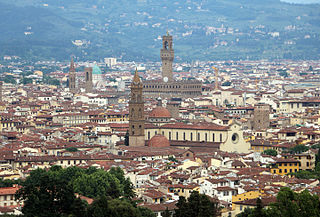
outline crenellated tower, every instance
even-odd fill
[[[167,35],[164,35],[162,38],[162,48],[160,52],[160,55],[162,63],[162,77],[165,82],[172,81],[173,81],[173,77],[172,66],[174,58],[173,41],[172,37],[167,31]]]

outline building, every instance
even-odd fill
[[[131,94],[129,104],[129,146],[144,146],[145,144],[144,134],[145,126],[144,108],[143,93],[143,85],[139,77],[137,69],[136,71],[133,80],[131,84]]]
[[[117,64],[117,59],[115,58],[104,58],[104,60],[105,64],[109,67],[113,67],[112,66]]]
[[[254,106],[254,114],[253,125],[253,129],[257,131],[264,130],[268,129],[270,125],[270,117],[269,119],[270,111],[270,105],[266,104],[263,104],[259,103]]]
[[[15,185],[12,187],[6,187],[0,188],[0,206],[3,207],[16,207],[22,205],[17,201],[15,199],[15,195],[17,191],[18,191],[20,187]]]
[[[271,173],[277,174],[280,175],[285,175],[290,173],[297,172],[300,170],[300,161],[295,159],[279,159],[274,163],[273,163],[270,169]]]
[[[162,80],[153,80],[145,81],[143,86],[144,96],[146,97],[155,98],[159,97],[166,98],[180,97],[184,98],[201,96],[202,92],[202,83],[196,80],[180,81],[174,81],[172,67],[174,56],[173,41],[172,36],[168,34],[162,37],[162,48],[160,52],[160,55],[162,63]]]
[[[92,92],[93,86],[92,76],[93,68],[91,67],[86,67],[85,70],[85,91],[88,93]]]
[[[73,57],[71,60],[69,72],[69,91],[73,93],[77,92],[76,91],[76,72]]]
[[[95,64],[92,69],[92,82],[93,86],[97,89],[102,88],[105,86],[104,81],[103,75],[101,70],[98,65]]]
[[[228,126],[223,126],[212,123],[170,123],[158,126],[154,125],[150,125],[146,126],[146,132],[145,139],[150,140],[154,136],[158,134],[164,135],[170,142],[170,145],[175,147],[186,148],[192,147],[195,148],[202,148],[204,147],[209,148],[218,149],[229,152],[247,153],[251,150],[250,144],[244,140],[243,136],[243,132],[240,125],[236,123],[233,123]]]

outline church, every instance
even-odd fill
[[[149,81],[145,81],[143,85],[136,69],[131,86],[131,93],[129,103],[129,146],[147,146],[157,148],[163,148],[174,147],[186,149],[192,148],[195,149],[205,149],[211,151],[218,150],[230,152],[246,153],[250,151],[250,143],[245,141],[243,136],[243,132],[240,125],[234,122],[228,126],[205,122],[193,123],[186,123],[171,121],[172,116],[168,110],[162,106],[160,98],[158,101],[158,106],[150,112],[147,122],[144,113],[144,96],[155,98],[160,96],[164,97],[181,96],[195,97],[201,93],[201,83],[195,82],[189,89],[190,92],[184,93],[181,88],[182,83],[175,82],[172,75],[172,63],[173,59],[172,36],[163,36],[163,49],[161,49],[163,82]],[[160,88],[154,88],[155,85]],[[154,82],[154,86],[150,84]]]

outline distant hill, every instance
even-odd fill
[[[18,55],[32,60],[47,59],[66,60],[73,54],[84,60],[100,60],[105,57],[113,56],[132,61],[159,61],[160,37],[168,30],[174,37],[176,61],[237,59],[320,59],[320,5],[316,4],[306,5],[285,3],[278,0],[146,0],[119,0],[115,1],[91,0],[18,0],[12,1],[0,0],[0,55]]]

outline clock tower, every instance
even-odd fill
[[[168,82],[169,80],[169,82],[173,81],[172,64],[174,59],[173,40],[171,35],[167,32],[167,35],[164,35],[162,38],[162,48],[160,52],[160,55],[162,63],[162,75],[163,81]]]

